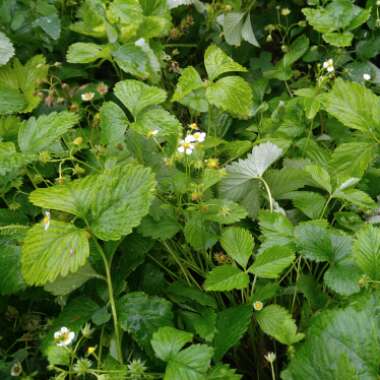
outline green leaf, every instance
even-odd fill
[[[220,241],[223,248],[229,256],[233,259],[240,265],[245,269],[251,256],[253,252],[254,244],[254,240],[251,234],[248,230],[242,228],[236,227],[225,228],[222,234]]]
[[[333,89],[324,99],[324,104],[326,111],[336,118],[347,127],[369,133],[374,130],[380,131],[380,99],[369,89],[358,83],[351,82],[338,78],[335,82]]]
[[[210,45],[207,49],[205,53],[204,61],[207,73],[210,80],[213,81],[223,74],[231,72],[245,72],[248,70],[236,62],[231,58],[221,49],[215,45]]]
[[[117,50],[112,53],[114,59],[117,64],[123,71],[143,80],[148,79],[157,82],[160,77],[160,64],[157,57],[154,52],[146,42],[143,40],[141,45],[134,43],[128,43],[120,46]]]
[[[191,333],[179,330],[173,327],[167,326],[169,327],[160,327],[153,335],[151,342],[154,351],[156,356],[160,359],[167,362],[177,354],[187,343],[191,342],[193,338],[193,334]]]
[[[306,191],[297,191],[286,194],[283,198],[292,200],[295,207],[302,211],[303,213],[311,219],[317,219],[321,217],[326,201],[325,197],[318,193]]]
[[[359,285],[359,281],[362,275],[362,273],[356,265],[350,260],[344,260],[333,265],[325,272],[324,277],[324,283],[331,289],[337,293],[344,296],[349,296],[353,294],[357,293],[361,290]]]
[[[373,209],[377,207],[377,206],[374,200],[366,193],[362,191],[355,189],[346,189],[342,191],[335,191],[333,195],[334,198],[345,201],[364,209]]]
[[[304,334],[297,332],[297,327],[288,310],[278,305],[269,305],[259,312],[255,313],[256,319],[261,329],[267,334],[273,337],[281,343],[288,345],[292,345],[298,342],[304,338]]]
[[[222,224],[230,224],[235,223],[243,219],[247,216],[247,211],[242,207],[236,203],[230,200],[224,199],[212,199],[199,205],[200,212],[204,215],[205,219],[216,222]]]
[[[125,133],[128,126],[128,120],[123,111],[119,106],[112,102],[105,102],[101,107],[99,111],[100,116],[100,120],[101,140],[102,144],[108,145],[112,147],[116,147],[116,146],[124,141]]]
[[[120,323],[122,329],[130,333],[139,345],[146,350],[150,350],[150,342],[155,331],[161,327],[166,326],[171,326],[173,323],[173,316],[171,303],[164,299],[156,296],[149,296],[142,292],[131,292],[119,299],[117,306]]]
[[[250,305],[241,305],[228,308],[218,313],[216,326],[217,330],[214,341],[214,347],[215,353],[214,357],[217,361],[221,360],[227,351],[239,343],[251,323],[253,310]]]
[[[44,286],[44,290],[56,296],[64,296],[69,294],[83,285],[90,279],[96,278],[97,274],[94,270],[89,263],[87,263],[77,271],[68,275],[64,277],[59,277],[53,282],[48,283]]]
[[[371,225],[366,225],[357,233],[355,242],[353,248],[353,252],[354,258],[357,264],[364,273],[368,275],[371,279],[376,281],[380,280],[380,229]]]
[[[177,85],[171,100],[178,102],[195,110],[199,112],[207,112],[208,106],[205,94],[206,94],[204,86],[205,86],[200,76],[194,67],[188,66],[181,72],[181,76],[178,81]]]
[[[210,369],[210,370],[207,376],[207,380],[239,380],[243,377],[241,375],[237,374],[235,369],[231,369],[227,364],[219,364]]]
[[[229,12],[223,16],[223,31],[226,42],[230,45],[236,46],[240,46],[242,38],[242,33],[244,13],[240,12]]]
[[[217,231],[211,222],[206,221],[199,213],[192,215],[185,225],[184,232],[186,240],[194,249],[198,251],[202,251],[212,247],[216,243],[218,239]]]
[[[316,186],[321,188],[325,190],[329,193],[333,192],[332,191],[331,181],[329,173],[322,167],[318,165],[309,165],[304,168],[305,170],[311,177]]]
[[[207,274],[205,282],[204,287],[206,291],[229,291],[235,289],[243,289],[247,287],[249,283],[249,278],[247,273],[241,271],[237,268],[231,265],[224,265],[215,268]]]
[[[210,342],[213,340],[216,330],[216,313],[214,309],[208,308],[203,308],[198,311],[200,312],[182,311],[181,316],[184,321],[186,326],[190,326],[188,327],[197,334],[203,339],[208,342]]]
[[[235,76],[228,76],[220,79],[216,82],[209,85],[206,90],[206,96],[209,103],[238,118],[247,119],[252,116],[253,106],[252,91],[248,83],[242,78]]]
[[[76,271],[85,264],[89,254],[88,232],[84,230],[79,229],[72,224],[51,220],[48,228],[42,223],[34,225],[27,233],[22,248],[22,256],[21,261],[22,267],[22,271],[25,281],[30,285],[42,285],[55,280],[59,276],[63,277]]]
[[[373,296],[365,296],[355,300],[352,305],[345,308],[324,311],[314,318],[307,332],[304,344],[297,350],[288,367],[280,376],[285,380],[327,380],[346,379],[354,380],[361,379],[376,380],[378,373],[378,358],[380,354],[379,342],[380,338],[378,326],[378,313],[377,309],[378,295]],[[354,375],[346,376],[347,366],[349,365]],[[343,358],[345,363],[341,365]]]
[[[323,34],[323,39],[329,44],[333,46],[340,47],[347,47],[351,46],[354,35],[353,33],[347,31],[347,32],[340,33],[336,32],[331,32]]]
[[[248,12],[241,31],[242,38],[246,41],[252,45],[257,47],[260,48],[260,45],[257,40],[252,28],[252,24],[251,19],[250,12]]]
[[[163,380],[176,380],[180,379],[187,380],[205,380],[205,375],[209,367],[211,359],[213,355],[213,349],[207,345],[201,344],[193,345],[179,352],[168,362]]]
[[[0,244],[0,295],[6,295],[16,293],[24,289],[25,285],[22,275],[21,270],[21,258],[20,249],[18,246],[9,244]]]
[[[162,103],[166,100],[166,93],[163,89],[153,86],[149,86],[142,82],[134,80],[126,80],[119,82],[115,85],[114,92],[119,99],[131,113],[135,118],[144,110],[149,107],[154,105],[158,105]]]
[[[285,67],[289,67],[294,63],[297,61],[305,54],[309,47],[309,41],[308,37],[304,34],[301,34],[299,37],[292,42],[288,49],[289,49],[287,53],[284,55],[283,59],[279,62],[279,66],[281,65]]]
[[[254,264],[248,270],[256,275],[256,276],[264,278],[278,278],[283,271],[290,265],[294,262],[295,256],[293,250],[286,246],[273,246],[266,249],[256,256]]]
[[[78,42],[69,46],[66,57],[68,63],[80,63],[82,64],[94,62],[99,59],[110,59],[110,47],[107,45],[101,45],[93,43],[86,43]]]
[[[11,41],[4,33],[0,32],[0,65],[3,65],[7,64],[10,59],[14,56],[15,52],[14,46],[13,45]]]
[[[78,115],[74,113],[66,111],[63,111],[58,113],[54,112],[47,115],[43,115],[37,118],[32,117],[25,123],[21,124],[18,135],[18,142],[22,152],[31,153],[37,153],[46,150],[77,123],[78,123],[79,119]]]

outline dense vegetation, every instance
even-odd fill
[[[380,51],[380,1],[325,0],[0,0],[0,379],[195,380],[374,380],[379,379],[380,343],[380,209],[378,203],[380,181],[380,72],[375,62]]]

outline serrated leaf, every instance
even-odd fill
[[[321,194],[313,192],[305,191],[297,191],[286,194],[282,197],[285,199],[291,199],[295,207],[302,211],[303,213],[311,219],[317,219],[322,216],[322,212],[326,203],[326,199]]]
[[[236,227],[225,228],[222,234],[220,241],[223,248],[229,256],[233,259],[240,265],[245,269],[251,256],[253,252],[254,244],[254,240],[251,234],[248,230],[242,228]]]
[[[248,70],[236,62],[231,58],[221,49],[215,45],[210,45],[207,49],[205,53],[204,60],[205,66],[209,79],[213,81],[223,74],[231,72],[245,72]]]
[[[173,327],[168,326],[166,327],[160,327],[153,335],[151,340],[151,344],[155,353],[157,357],[164,361],[168,361],[172,358],[188,343],[192,341],[193,337],[192,333],[179,330]]]
[[[137,117],[140,112],[149,107],[153,105],[158,105],[162,103],[166,100],[166,92],[162,89],[154,86],[150,86],[142,82],[134,80],[126,80],[119,82],[115,85],[114,92],[121,102],[125,105],[135,118]]]
[[[69,46],[66,57],[68,63],[80,63],[82,64],[94,62],[99,59],[109,59],[110,55],[110,49],[108,45],[101,45],[93,43],[88,43],[78,42]]]
[[[207,376],[207,380],[239,380],[243,377],[241,375],[237,374],[235,369],[230,368],[227,364],[219,364],[210,369],[210,370]]]
[[[277,305],[269,305],[259,312],[255,313],[256,319],[261,329],[267,334],[273,337],[281,343],[288,345],[291,345],[298,342],[304,338],[304,334],[297,332],[297,327],[289,312],[281,306]]]
[[[13,45],[11,41],[4,33],[0,32],[0,65],[3,65],[7,64],[10,59],[14,56],[15,52],[14,46]]]
[[[369,89],[358,83],[351,82],[338,78],[335,82],[333,89],[324,99],[324,105],[327,112],[336,118],[347,127],[369,133],[370,129],[380,131],[380,99]]]
[[[43,223],[34,225],[27,233],[22,248],[22,255],[21,262],[23,275],[26,282],[31,285],[43,285],[54,280],[59,276],[65,276],[76,271],[85,264],[89,254],[88,232],[84,230],[79,229],[72,224],[52,220],[46,231]]]
[[[365,209],[373,209],[377,207],[377,206],[374,200],[366,193],[362,191],[355,189],[346,189],[344,190],[334,191],[333,197],[340,200],[345,201],[362,208]]]
[[[207,274],[205,282],[204,287],[206,291],[229,291],[235,289],[243,289],[247,287],[249,283],[249,277],[247,273],[241,271],[237,268],[231,265],[224,265],[215,268]]]
[[[198,213],[192,215],[185,225],[184,232],[186,240],[194,249],[198,251],[202,251],[212,247],[218,240],[218,236],[217,231],[212,222],[207,221]]]
[[[235,76],[229,76],[220,79],[216,82],[209,85],[206,90],[206,97],[209,103],[238,118],[247,119],[253,115],[253,104],[252,91],[248,83],[242,78]]]
[[[247,216],[246,210],[235,202],[225,199],[212,199],[199,205],[200,212],[206,220],[208,220],[222,224],[230,224],[235,223]]]
[[[211,342],[213,340],[216,330],[216,313],[214,309],[208,308],[203,308],[198,311],[200,312],[182,311],[180,314],[186,325],[203,339],[207,342]]]
[[[286,246],[272,246],[264,250],[256,256],[255,261],[249,269],[250,272],[254,273],[257,277],[268,278],[278,278],[283,271],[290,265],[294,262],[295,256],[293,250]]]
[[[246,332],[251,321],[253,310],[250,305],[238,305],[240,306],[231,307],[219,312],[216,325],[217,331],[214,341],[214,348],[215,352],[214,357],[217,361],[221,360],[226,352],[231,348],[238,344]]]
[[[25,123],[21,124],[18,135],[18,143],[22,152],[31,153],[38,153],[45,150],[55,142],[65,133],[78,123],[79,119],[78,115],[74,113],[66,111],[63,111],[59,113],[53,112],[47,115],[43,115],[37,118],[32,117]]]
[[[96,278],[97,274],[94,270],[89,263],[87,263],[77,271],[68,275],[64,277],[59,277],[53,282],[48,283],[44,286],[44,290],[56,296],[64,296],[69,294],[80,287],[84,284],[91,279]]]
[[[154,332],[161,327],[166,326],[171,326],[173,323],[173,316],[171,303],[162,298],[154,296],[149,296],[142,292],[131,292],[119,299],[118,304],[118,313],[122,329],[129,332],[140,346],[146,350],[150,351],[150,342]]]
[[[118,105],[112,102],[105,102],[101,107],[99,111],[100,116],[100,120],[101,140],[102,144],[108,145],[114,147],[119,144],[124,140],[124,136],[128,125],[128,120],[123,111]]]
[[[371,296],[367,295],[356,300],[348,307],[324,311],[313,320],[307,332],[305,343],[297,350],[288,367],[280,376],[285,380],[318,380],[322,379],[327,380],[346,379],[355,380],[362,379],[375,380],[378,375],[378,358],[380,354],[377,303],[378,305],[378,295]],[[346,370],[350,366],[351,375],[347,376]],[[345,362],[341,366],[342,358]]]
[[[15,293],[24,289],[25,285],[22,275],[21,270],[21,257],[20,253],[21,253],[20,247],[15,245],[5,244],[0,244],[0,295],[6,295],[10,294]]]
[[[376,281],[380,280],[380,229],[371,225],[366,225],[357,233],[355,242],[353,248],[353,255],[356,262],[363,272],[368,275],[371,279]]]
[[[318,165],[309,165],[304,168],[304,169],[311,177],[316,186],[317,186],[325,190],[329,193],[333,192],[332,191],[331,181],[329,173],[322,167]]]

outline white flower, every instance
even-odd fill
[[[103,82],[100,82],[97,87],[98,88],[96,88],[99,94],[103,95],[107,94],[108,90],[108,86]]]
[[[192,140],[191,142],[200,142],[198,143],[204,142],[206,137],[206,133],[204,132],[197,131],[191,135],[189,135]]]
[[[146,42],[144,38],[139,38],[141,39],[136,40],[134,44],[136,45],[134,46],[137,46],[142,47],[146,45]]]
[[[291,13],[291,12],[289,8],[285,8],[281,9],[281,15],[286,17],[287,16]]]
[[[178,149],[176,150],[180,153],[184,153],[187,155],[191,155],[195,147],[191,139],[189,139],[190,134],[189,136],[186,136],[186,138],[182,140],[180,140],[179,145]]]
[[[272,352],[268,352],[267,355],[264,356],[266,360],[270,363],[273,363],[276,359],[276,354]]]
[[[61,327],[61,329],[55,332],[54,335],[54,339],[58,347],[66,347],[70,345],[73,341],[75,337],[75,333],[71,331],[67,328],[65,327]]]
[[[93,92],[86,92],[82,94],[81,93],[81,98],[82,100],[87,102],[91,101],[95,97],[95,93]]]
[[[380,7],[380,0],[377,0],[376,2],[376,6],[379,7]]]
[[[371,79],[371,75],[367,73],[364,73],[363,76],[363,80],[366,81],[370,81]]]
[[[50,216],[50,212],[49,211],[45,211],[44,214],[43,223],[45,232],[46,231],[47,231],[50,225],[50,220],[51,220]]]
[[[333,59],[329,59],[323,63],[323,68],[327,70],[327,72],[331,73],[334,72],[335,68],[334,70],[334,63]]]
[[[167,2],[169,9],[175,8],[182,5],[190,5],[194,3],[194,0],[167,0]]]
[[[12,365],[10,373],[12,377],[18,377],[22,374],[23,370],[21,363],[18,361]]]
[[[253,306],[256,311],[260,311],[262,310],[264,305],[263,304],[261,301],[255,301],[253,305]]]

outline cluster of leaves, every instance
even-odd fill
[[[5,379],[192,380],[284,379],[367,380],[379,378],[380,224],[380,73],[375,61],[380,49],[380,2],[345,0],[271,1],[249,0],[54,0],[0,0],[0,378]]]

